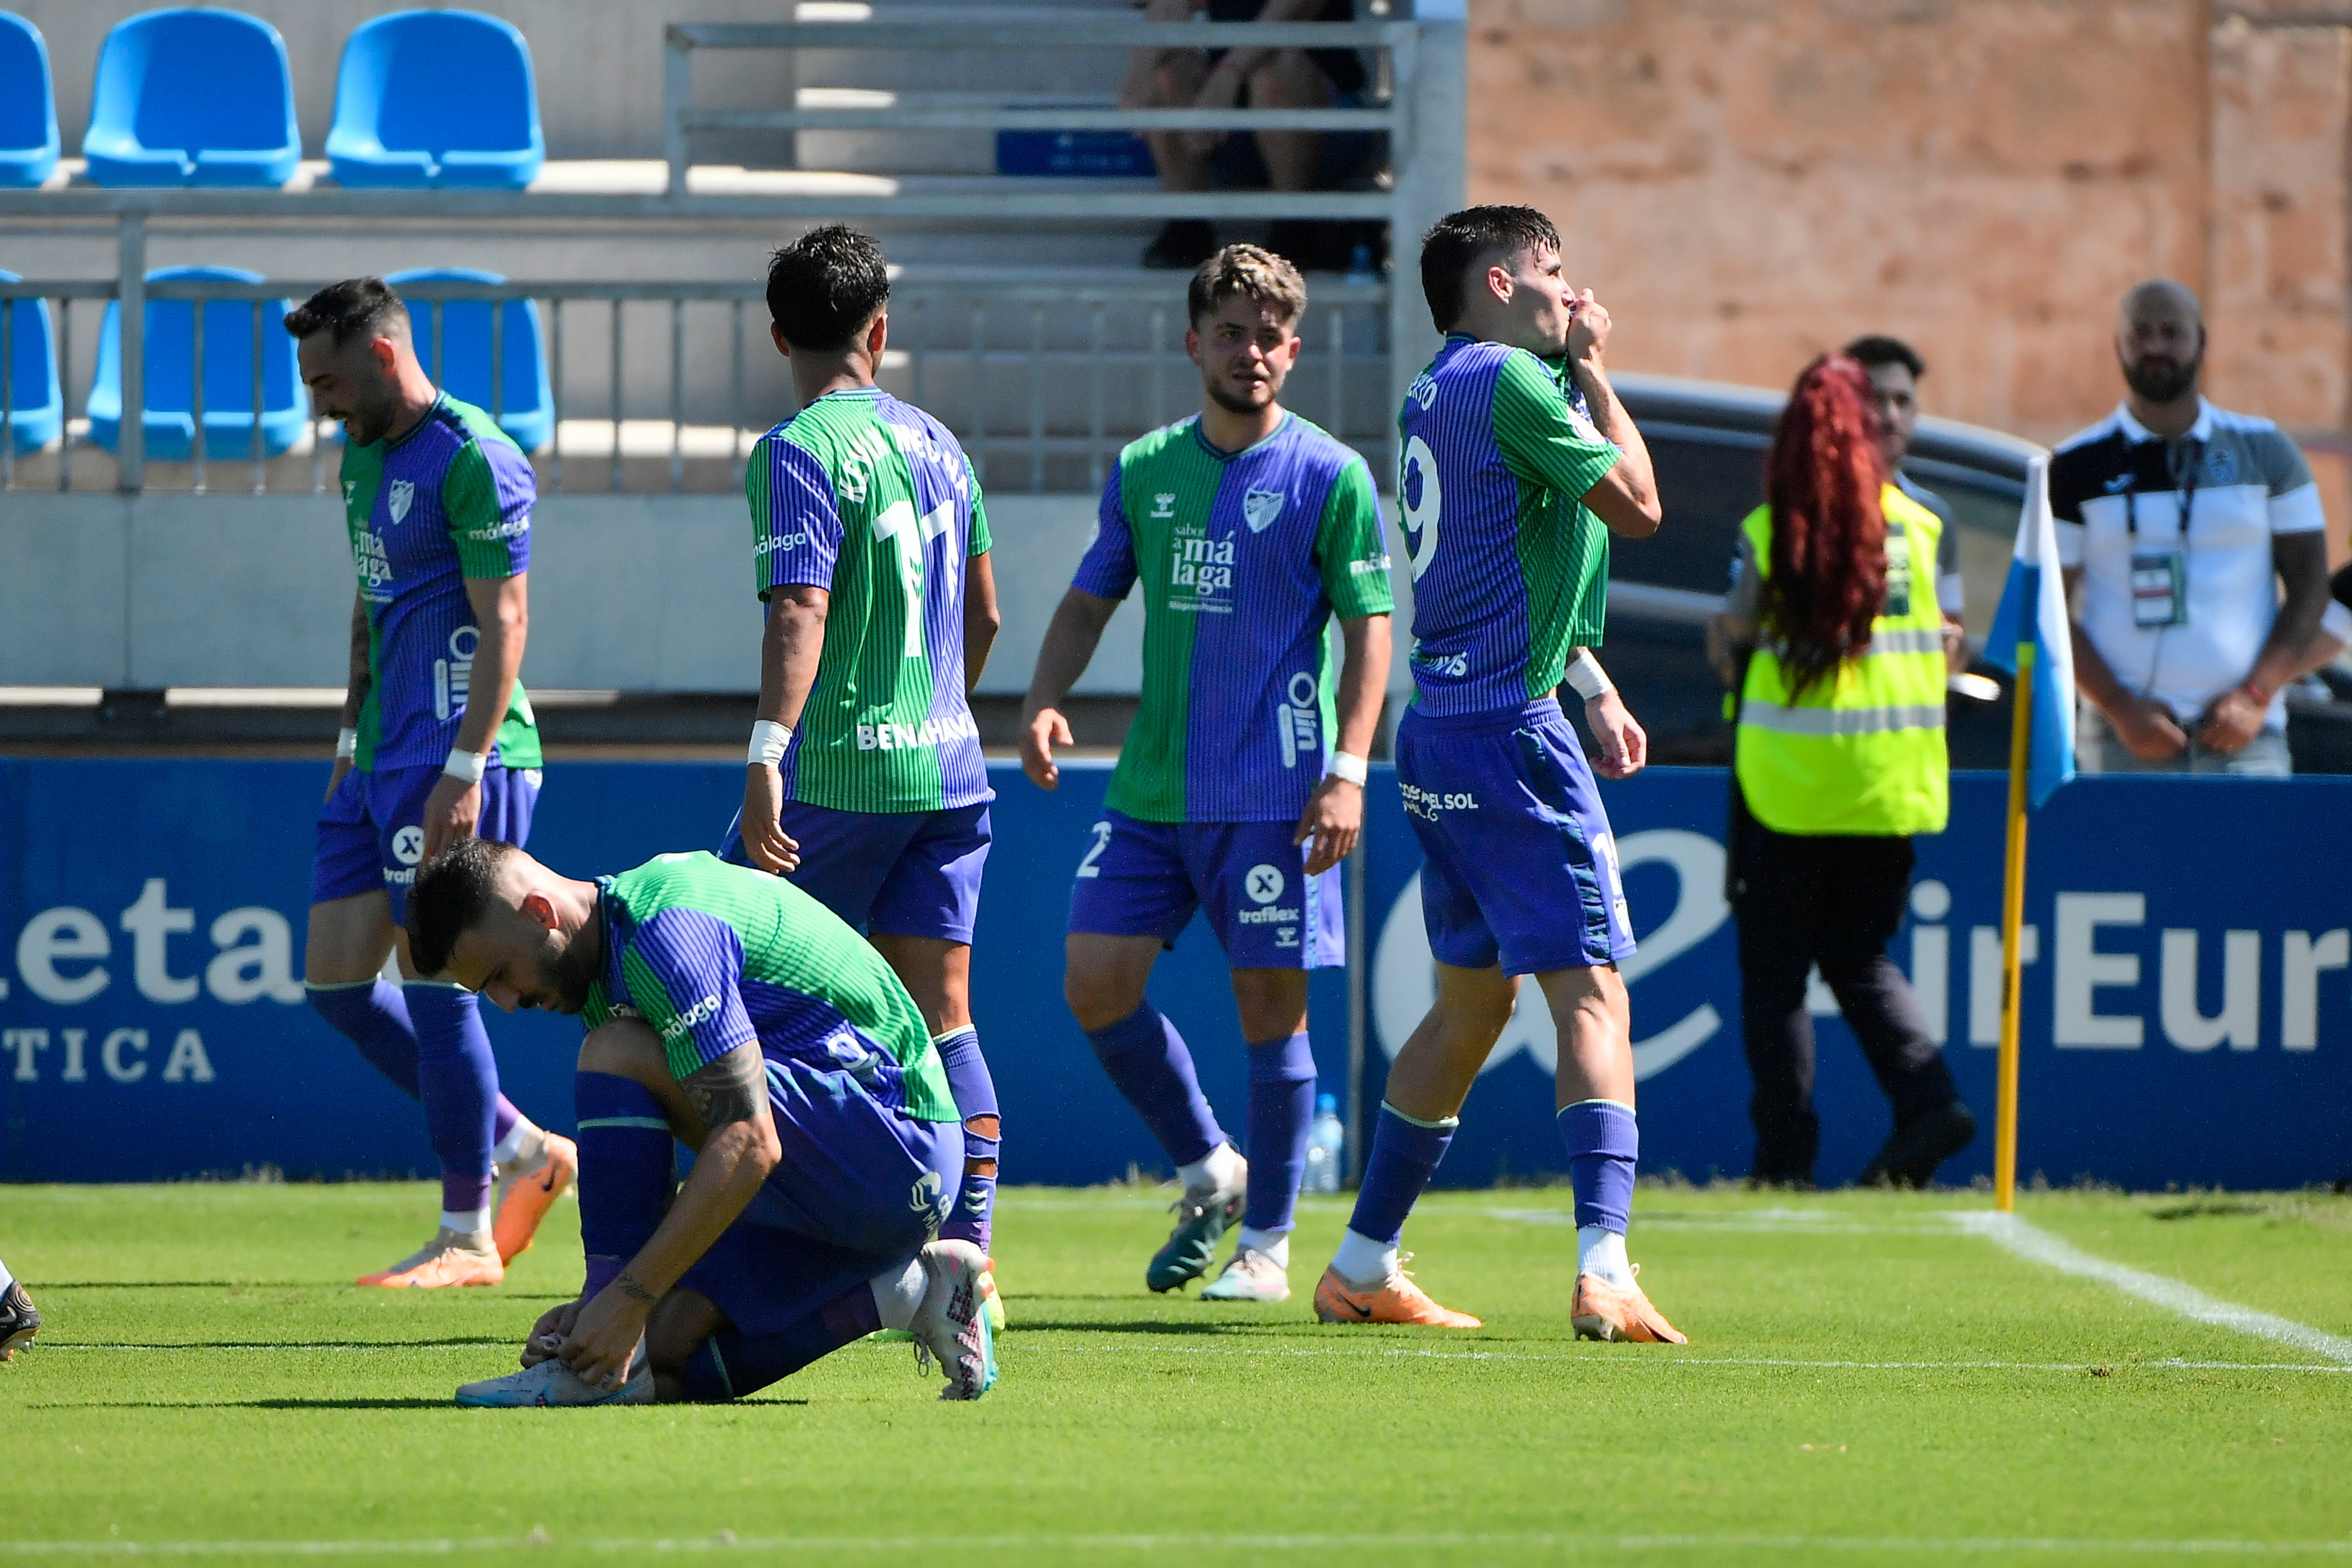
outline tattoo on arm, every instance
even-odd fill
[[[679,1085],[704,1125],[706,1133],[714,1133],[730,1123],[753,1120],[758,1115],[765,1098],[764,1061],[757,1045],[748,1043],[687,1076]]]
[[[656,1303],[661,1299],[636,1280],[632,1272],[625,1269],[614,1280],[614,1287],[637,1302],[649,1306]]]

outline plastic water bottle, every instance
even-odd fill
[[[1345,1159],[1345,1127],[1337,1113],[1337,1099],[1328,1093],[1318,1095],[1307,1145],[1303,1189],[1307,1194],[1335,1194],[1339,1191]]]
[[[1372,247],[1366,244],[1359,244],[1353,247],[1346,277],[1349,282],[1377,281],[1380,274],[1374,264]]]

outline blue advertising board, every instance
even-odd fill
[[[302,1004],[300,948],[320,765],[281,762],[0,760],[0,1180],[148,1180],[273,1166],[291,1175],[430,1172],[420,1116]],[[2330,870],[2352,863],[2352,781],[2093,779],[2068,787],[2033,824],[2020,1170],[2127,1184],[2278,1186],[2352,1176],[2352,916]],[[1720,771],[1659,769],[1605,789],[1643,952],[1629,964],[1646,1170],[1738,1175],[1751,1154],[1732,928],[1721,896],[1726,779]],[[1067,883],[1101,804],[1105,770],[1072,767],[1050,796],[1003,766],[974,966],[974,1004],[1004,1109],[1008,1180],[1085,1184],[1165,1163],[1104,1077],[1060,998]],[[1997,1013],[2000,779],[1958,775],[1951,831],[1922,841],[1912,920],[1896,941],[1967,1095],[1989,1123]],[[740,796],[738,766],[583,762],[551,768],[531,847],[558,870],[585,876],[715,840]],[[1420,862],[1389,770],[1378,769],[1368,810],[1365,1105],[1376,1106],[1389,1056],[1426,1007],[1433,982],[1414,880]],[[1531,986],[1469,1101],[1442,1180],[1457,1185],[1558,1171],[1563,1159],[1550,1120],[1551,1027]],[[1156,973],[1151,994],[1193,1043],[1203,1087],[1233,1128],[1241,1125],[1244,1059],[1221,953],[1197,921]],[[1819,1021],[1823,1181],[1849,1179],[1885,1135],[1887,1113],[1842,1023]],[[489,1021],[508,1093],[535,1119],[568,1128],[576,1024],[530,1015]],[[1317,1058],[1327,1088],[1347,1081],[1347,975],[1319,973],[1313,994]],[[1944,1169],[1955,1180],[1990,1170],[1989,1135]]]

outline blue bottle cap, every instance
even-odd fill
[[[1316,1103],[1317,1113],[1336,1113],[1337,1100],[1334,1095],[1328,1093],[1318,1094]]]

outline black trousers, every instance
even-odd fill
[[[1914,860],[1912,842],[1906,837],[1788,835],[1774,831],[1748,815],[1735,782],[1729,893],[1738,931],[1745,1048],[1754,1084],[1751,1115],[1758,1134],[1754,1177],[1775,1182],[1811,1181],[1818,1152],[1820,1123],[1812,1107],[1816,1042],[1805,999],[1809,970],[1817,964],[1892,1108],[1897,1127],[1958,1099],[1956,1085],[1905,973],[1886,954],[1906,908]]]

